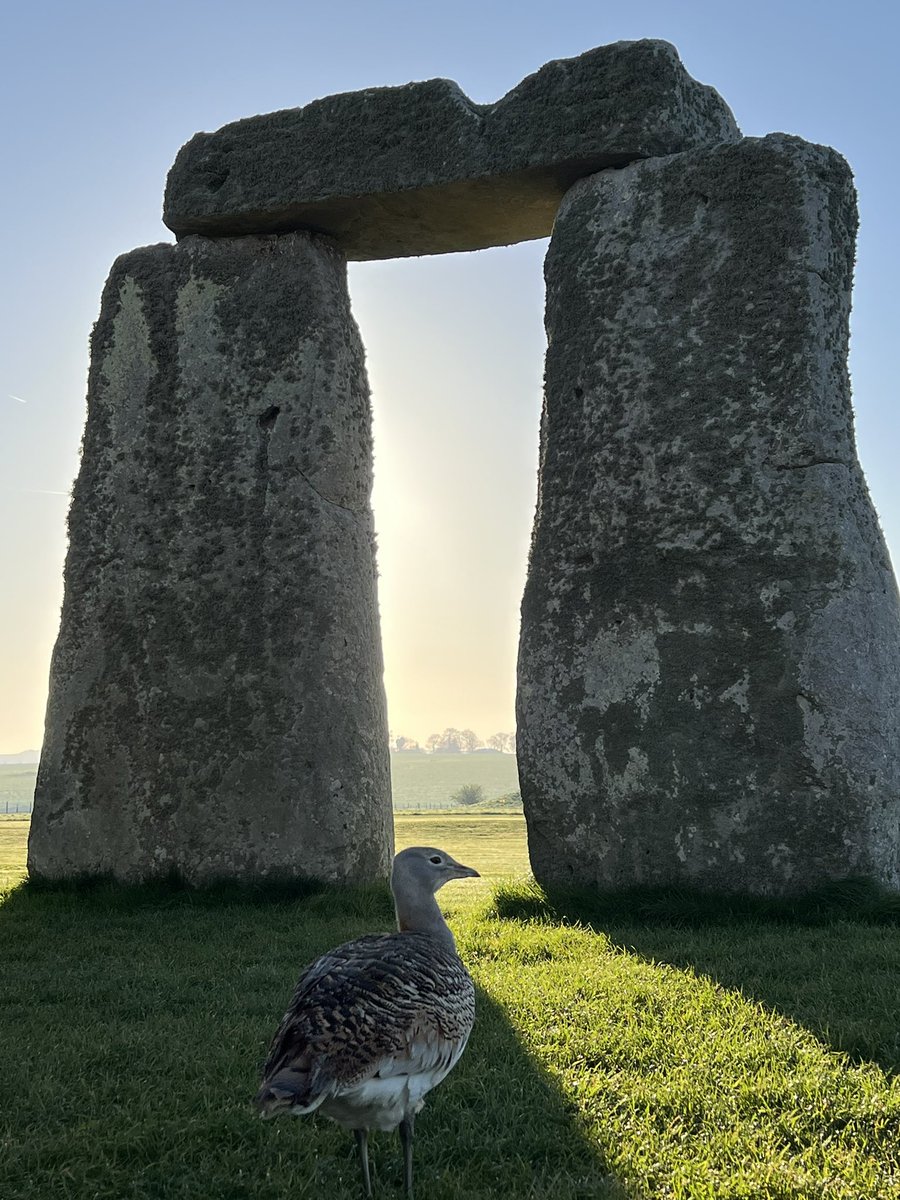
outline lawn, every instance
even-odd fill
[[[900,1197],[900,1040],[900,938],[895,927],[846,922],[817,927],[744,923],[682,929],[661,919],[572,926],[557,919],[501,920],[490,894],[500,875],[526,869],[521,817],[455,814],[397,818],[397,845],[434,842],[483,872],[484,879],[443,891],[460,950],[480,989],[477,1028],[462,1063],[431,1099],[417,1126],[416,1171],[420,1199],[672,1200],[883,1200]],[[249,1107],[259,1061],[302,961],[345,938],[390,924],[390,904],[380,889],[276,901],[152,890],[135,892],[103,888],[79,895],[16,889],[0,907],[0,1001],[5,1017],[0,1063],[0,1192],[5,1200],[123,1200],[298,1198],[359,1199],[352,1138],[324,1120],[259,1122]],[[400,1196],[400,1151],[395,1139],[379,1134],[373,1148],[378,1196]]]

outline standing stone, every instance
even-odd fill
[[[94,332],[82,464],[73,495],[62,624],[52,663],[47,722],[29,846],[29,871],[44,879],[105,872],[127,882],[174,873],[192,882],[302,876],[357,881],[386,874],[392,849],[390,786],[372,529],[370,407],[361,343],[350,311],[344,258],[327,239],[300,234],[215,240],[196,237],[134,251],[116,260]]]
[[[561,207],[547,259],[547,364],[538,510],[523,610],[518,699],[519,766],[533,868],[539,881],[611,886],[684,883],[716,889],[779,893],[861,873],[897,886],[900,825],[900,613],[890,563],[856,456],[846,361],[856,214],[850,170],[835,152],[782,134],[605,171],[573,186]]]

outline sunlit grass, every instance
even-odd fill
[[[478,870],[481,876],[479,880],[458,881],[447,885],[441,892],[441,904],[449,912],[463,911],[486,899],[494,885],[506,878],[526,878],[530,873],[524,819],[521,813],[501,814],[475,814],[448,811],[425,814],[395,813],[395,837],[397,850],[416,844],[435,845],[453,855],[457,860]]]
[[[677,968],[623,949],[605,935],[587,929],[532,923],[474,922],[462,940],[464,955],[476,965],[479,982],[503,1008],[529,1053],[542,1064],[585,1123],[589,1139],[605,1166],[633,1196],[722,1197],[893,1197],[900,1194],[897,1151],[900,1128],[900,1086],[873,1062],[855,1066],[804,1028],[735,988],[727,989],[690,968]],[[860,996],[855,1009],[863,1011],[867,1002]]]
[[[28,832],[30,825],[30,814],[22,814],[13,815],[0,815],[0,893],[19,882],[25,877]]]

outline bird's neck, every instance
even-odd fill
[[[402,886],[395,886],[394,899],[398,930],[402,932],[426,933],[441,940],[455,951],[455,941],[433,894],[419,889],[406,889]]]

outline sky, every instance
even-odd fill
[[[436,77],[454,78],[476,102],[493,102],[545,62],[617,40],[654,37],[675,43],[690,74],[720,90],[747,136],[783,130],[839,149],[856,173],[861,219],[852,325],[851,365],[860,456],[895,563],[900,559],[900,486],[896,458],[900,418],[894,399],[893,343],[900,329],[900,238],[894,225],[900,173],[895,145],[900,89],[895,59],[900,8],[883,0],[818,1],[638,0],[623,2],[407,3],[162,0],[0,1],[2,288],[0,292],[0,754],[40,747],[50,656],[58,627],[68,501],[84,421],[88,342],[106,273],[119,252],[173,238],[160,219],[165,176],[178,148],[197,131],[342,91]],[[512,728],[518,619],[534,505],[544,343],[542,264],[547,242],[539,241],[485,252],[350,265],[350,294],[366,347],[375,416],[376,479],[373,500],[379,544],[380,596],[390,725],[393,732],[421,739],[448,726],[471,727],[483,737]]]

